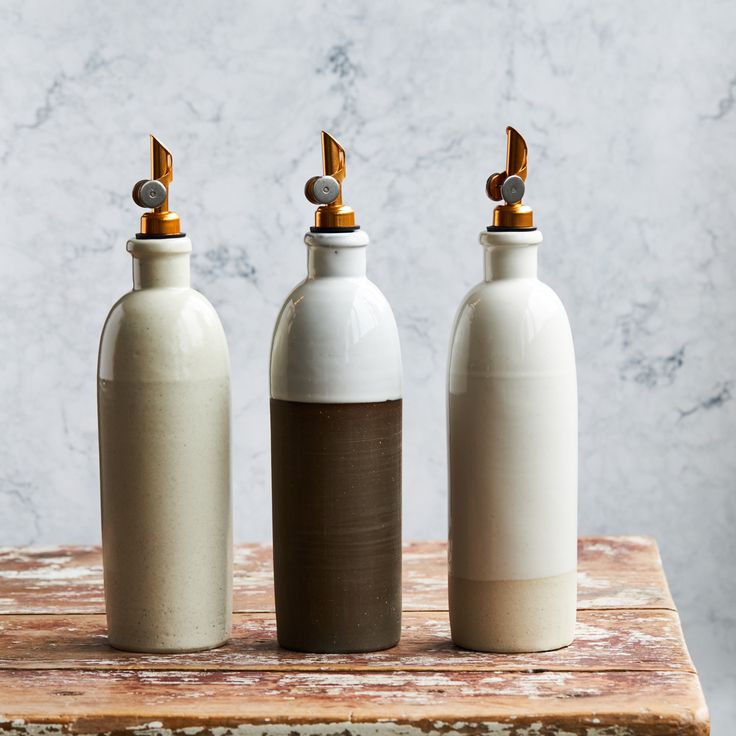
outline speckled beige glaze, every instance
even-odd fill
[[[218,646],[228,639],[231,625],[232,563],[230,476],[230,391],[228,351],[222,326],[213,308],[203,296],[189,287],[189,238],[134,240],[127,243],[134,260],[134,290],[118,301],[109,314],[101,338],[98,380],[103,549],[106,609],[110,644],[120,649],[150,652],[194,651]]]
[[[533,580],[475,581],[449,575],[449,595],[450,617],[454,643],[465,648],[480,651],[515,653],[554,650],[568,645],[573,641],[575,630],[576,572]]]

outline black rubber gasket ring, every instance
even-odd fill
[[[315,233],[341,233],[354,232],[360,229],[360,226],[344,227],[315,227],[310,227],[310,232]]]
[[[137,233],[135,238],[140,240],[153,239],[170,239],[184,237],[186,236],[186,233],[169,234],[149,234]]]

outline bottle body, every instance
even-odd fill
[[[230,488],[230,376],[226,339],[216,311],[203,296],[189,287],[189,238],[133,239],[127,245],[133,256],[134,290],[118,301],[107,318],[101,338],[98,371],[98,396],[104,577],[109,640],[118,649],[151,652],[195,651],[219,646],[230,637],[232,600],[232,522]]]
[[[537,230],[482,233],[487,278],[470,292],[458,312],[451,344],[448,377],[448,446],[450,505],[449,589],[452,638],[457,645],[483,651],[516,652],[553,650],[571,643],[574,635],[576,598],[577,526],[577,390],[574,351],[568,319],[559,297],[536,277],[537,246],[543,240]]]
[[[314,652],[354,652],[384,649],[396,644],[400,635],[401,593],[401,445],[402,431],[401,356],[395,320],[385,297],[365,276],[365,232],[307,234],[309,276],[288,297],[276,322],[271,355],[271,414],[274,565],[278,642],[286,648]]]

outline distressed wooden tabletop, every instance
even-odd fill
[[[0,549],[0,734],[23,735],[136,733],[169,736],[233,736],[325,734],[359,735],[400,734],[407,736],[462,734],[621,736],[708,734],[708,713],[696,672],[688,653],[654,540],[640,537],[590,537],[580,540],[578,623],[576,641],[566,649],[541,654],[493,655],[461,650],[450,644],[446,594],[446,550],[444,544],[429,542],[407,544],[404,553],[404,609],[402,643],[389,651],[355,655],[303,655],[279,649],[275,641],[270,547],[250,545],[235,549],[234,626],[231,643],[215,651],[183,655],[141,655],[112,650],[106,642],[99,548],[83,547]]]

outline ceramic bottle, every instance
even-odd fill
[[[177,652],[207,649],[221,645],[229,638],[231,623],[232,541],[230,483],[230,386],[228,350],[224,332],[215,310],[203,295],[189,287],[191,240],[180,232],[178,215],[168,210],[168,190],[173,174],[171,154],[151,136],[152,179],[135,185],[134,199],[139,205],[155,208],[142,216],[141,232],[126,243],[133,262],[133,288],[112,307],[102,331],[98,368],[98,405],[104,575],[109,644],[119,649],[146,652]]]
[[[574,635],[576,605],[577,523],[577,393],[575,359],[570,327],[564,307],[552,289],[537,278],[537,252],[543,236],[533,223],[532,209],[521,203],[527,171],[527,147],[521,135],[508,127],[507,171],[489,177],[487,190],[492,199],[506,201],[494,211],[493,225],[480,235],[484,259],[485,279],[470,291],[458,310],[451,342],[448,377],[449,523],[449,599],[452,639],[459,646],[480,651],[523,652],[550,650],[570,644]]]
[[[330,136],[322,132],[324,176],[311,178],[305,189],[308,200],[318,205],[314,227],[306,234],[308,276],[289,294],[278,316],[273,337],[270,366],[273,533],[277,629],[280,646],[310,652],[358,652],[384,649],[396,645],[400,634],[401,590],[401,510],[402,370],[399,340],[393,313],[385,297],[366,276],[367,233],[356,225],[354,211],[341,201],[346,162],[344,149]]]

